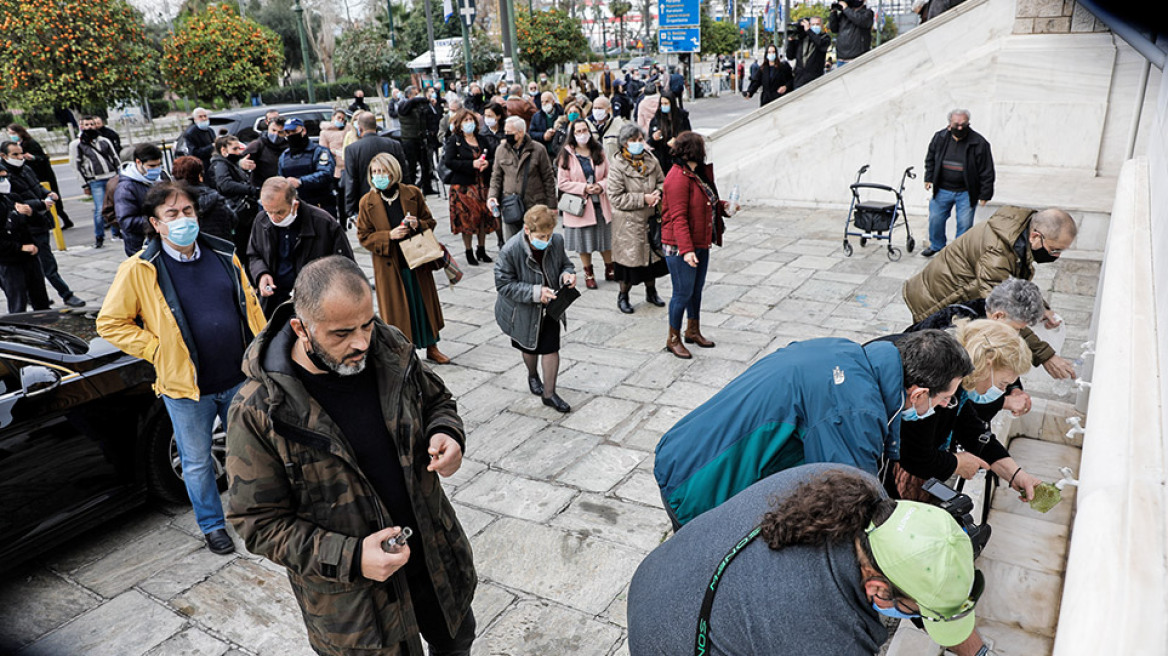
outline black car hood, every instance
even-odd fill
[[[71,363],[75,366],[87,361],[95,365],[115,359],[124,354],[112,344],[99,336],[96,329],[97,310],[61,309],[12,314],[0,317],[0,350]],[[86,369],[90,367],[81,366],[77,368]]]

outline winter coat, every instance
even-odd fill
[[[517,149],[503,141],[496,147],[494,164],[491,177],[489,197],[497,199],[501,203],[507,195],[523,192],[523,181],[520,176],[526,162],[531,161],[527,171],[528,181],[523,199],[525,208],[529,209],[540,204],[555,208],[557,203],[556,176],[546,150],[527,137]]]
[[[371,252],[375,277],[375,287],[381,319],[403,332],[407,339],[413,341],[410,318],[410,309],[400,271],[404,263],[398,244],[390,238],[391,224],[381,192],[372,190],[360,199],[357,226],[357,234],[360,244]],[[437,226],[419,188],[404,184],[398,184],[403,214],[412,215],[418,219],[418,226],[410,236]],[[424,267],[415,272],[430,327],[436,335],[445,325],[433,274]]]
[[[722,235],[724,231],[724,201],[720,201],[716,207],[699,183],[697,175],[685,164],[679,163],[666,175],[663,190],[662,244],[677,246],[681,255],[700,249],[708,249],[713,244],[722,245]],[[711,164],[704,164],[704,176],[717,194]]]
[[[443,164],[450,172],[450,177],[446,182],[451,185],[474,186],[480,179],[489,184],[495,152],[490,147],[490,139],[480,134],[475,135],[479,148],[478,156],[462,133],[453,134],[446,140],[443,150]],[[481,172],[474,168],[473,164],[482,154],[486,154],[488,166]]]
[[[213,128],[202,129],[192,123],[183,134],[186,146],[187,154],[199,158],[206,169],[209,165],[210,160],[215,151],[214,145],[216,134]]]
[[[298,231],[293,250],[294,268],[297,273],[315,259],[332,255],[342,255],[354,260],[352,250],[342,225],[324,210],[300,200],[298,207],[296,223]],[[261,276],[268,274],[275,277],[279,254],[276,230],[266,212],[261,210],[253,224],[247,251],[248,268],[251,279],[258,282]]]
[[[591,115],[585,119],[593,136],[604,148],[606,158],[611,159],[617,157],[620,150],[618,135],[625,124],[625,120],[611,113],[605,123],[599,125]]]
[[[289,149],[282,153],[278,161],[277,174],[283,177],[291,177],[299,179],[300,185],[297,189],[297,195],[312,204],[334,207],[333,193],[335,162],[331,153],[326,147],[310,144],[307,148],[297,151]]]
[[[497,254],[494,273],[496,290],[495,319],[497,324],[504,333],[521,346],[532,351],[537,346],[541,323],[545,318],[540,298],[542,287],[546,286],[554,290],[559,289],[564,273],[575,273],[574,267],[565,250],[565,243],[561,234],[552,234],[549,246],[545,249],[541,267],[537,262],[524,233],[520,232],[512,237]],[[567,327],[566,314],[561,317],[562,326]]]
[[[584,197],[583,215],[578,216],[562,212],[563,224],[565,228],[579,228],[597,225],[600,219],[596,216],[594,198],[586,194],[584,190],[588,183],[573,146],[566,146],[562,156],[568,159],[568,168],[563,168],[557,161],[557,187],[560,192]],[[605,186],[609,170],[609,163],[607,157],[598,164],[593,163],[594,175],[594,183],[600,186],[602,190],[599,196],[604,223],[612,223],[612,209]]]
[[[402,140],[416,140],[425,138],[426,120],[424,113],[428,111],[429,100],[423,95],[419,94],[400,102],[397,106],[398,117],[400,124],[400,132]]]
[[[688,111],[675,106],[669,116],[674,128],[672,134],[666,135],[664,130],[661,130],[661,122],[665,115],[655,116],[651,119],[647,133],[646,131],[648,145],[658,159],[663,171],[667,175],[674,165],[674,161],[669,143],[674,138],[681,133],[692,129]],[[653,136],[658,131],[662,131],[663,139],[657,139]]]
[[[785,54],[788,60],[796,62],[794,69],[794,88],[799,88],[822,76],[825,71],[825,65],[826,55],[831,46],[831,36],[825,31],[817,35],[809,29],[799,35],[788,40]]]
[[[915,323],[952,304],[987,297],[993,288],[1011,276],[1032,281],[1034,274],[1034,262],[1028,239],[1031,218],[1035,211],[1027,208],[1006,206],[997,210],[989,220],[975,225],[943,249],[919,272],[904,283],[902,294]],[[1034,365],[1042,364],[1055,355],[1055,350],[1025,327],[1020,333],[1031,350]]]
[[[113,193],[116,217],[123,239],[123,246],[127,256],[136,253],[144,246],[146,238],[146,229],[150,224],[149,218],[144,211],[145,198],[152,185],[138,170],[134,162],[126,162],[119,175],[119,181]]]
[[[964,179],[971,207],[975,207],[979,201],[992,199],[994,191],[995,171],[990,145],[982,135],[970,129],[966,141],[966,156],[964,166]],[[946,128],[935,133],[929,145],[925,162],[924,181],[933,185],[932,194],[934,198],[940,190],[938,183],[940,179],[942,166],[947,149],[955,145],[952,133]]]
[[[776,100],[794,88],[794,75],[790,66],[786,61],[779,61],[772,65],[764,65],[760,67],[758,74],[752,78],[747,94],[752,97],[761,89],[760,102],[760,107]]]
[[[99,136],[92,140],[76,139],[69,144],[69,159],[86,187],[93,180],[106,180],[118,174],[121,162],[117,152],[109,140]]]
[[[27,163],[22,166],[13,166],[5,162],[0,165],[8,171],[11,190],[8,195],[10,201],[29,205],[33,211],[33,215],[25,218],[25,223],[29,231],[33,234],[44,234],[51,230],[53,219],[46,201],[50,192],[42,186],[35,173]]]
[[[892,343],[878,342],[865,346],[840,338],[822,338],[793,343],[761,359],[724,387],[720,392],[683,418],[664,435],[656,447],[654,474],[665,498],[683,524],[770,474],[801,464],[818,462],[851,465],[875,475],[885,459],[898,459],[904,389],[902,361],[898,349]]]
[[[530,132],[530,127],[534,116],[539,109],[530,101],[522,97],[509,97],[504,102],[507,112],[507,116],[519,116],[523,119]]]
[[[155,393],[174,399],[200,399],[197,381],[198,357],[185,315],[172,282],[166,271],[166,256],[159,238],[153,238],[137,255],[122,261],[101,307],[95,324],[99,335],[127,354],[145,360],[155,367],[156,377],[153,387]],[[201,233],[197,239],[202,257],[215,257],[238,281],[234,298],[247,341],[260,332],[265,322],[254,292],[233,252],[232,243]]]
[[[10,195],[0,195],[0,265],[23,266],[36,256],[23,251],[23,245],[35,244],[27,225],[27,217],[15,210],[15,202]]]
[[[356,456],[337,424],[309,394],[295,372],[290,352],[295,338],[288,323],[294,311],[287,303],[277,310],[270,324],[249,347],[242,368],[248,378],[230,408],[227,468],[230,485],[226,516],[250,551],[285,567],[308,630],[310,644],[320,655],[339,656],[357,653],[381,656],[420,656],[424,654],[405,572],[401,569],[383,583],[361,576],[358,549],[364,537],[395,524],[386,506],[357,462]],[[452,397],[440,378],[419,360],[408,338],[376,319],[367,361],[376,374],[383,415],[400,459],[384,465],[401,467],[417,524],[412,542],[424,549],[429,577],[450,634],[455,634],[469,611],[477,581],[470,544],[435,473],[426,471],[430,435],[448,433],[464,446],[466,433]]]
[[[644,267],[661,258],[652,252],[648,239],[648,223],[657,213],[657,206],[645,206],[644,194],[663,190],[665,177],[655,157],[646,152],[643,156],[643,172],[639,172],[619,154],[613,159],[607,180],[607,194],[613,208],[612,229],[612,254],[614,262],[626,267]]]
[[[242,208],[258,198],[259,189],[251,183],[249,174],[236,163],[217,154],[212,157],[208,174],[205,179],[210,187],[218,191],[227,201],[229,207],[238,214]]]
[[[251,155],[251,159],[256,163],[256,167],[251,171],[251,180],[256,189],[260,188],[267,179],[278,175],[278,165],[281,154],[287,149],[286,138],[280,136],[274,144],[265,133],[245,147],[244,155]]]
[[[836,55],[838,60],[849,61],[866,53],[871,47],[874,10],[862,5],[855,8],[846,7],[841,11],[834,11],[830,13],[828,25],[830,31],[836,34]]]
[[[330,122],[321,128],[319,136],[319,144],[329,150],[333,156],[335,163],[334,178],[340,179],[345,169],[345,162],[343,154],[343,146],[346,133],[352,129],[350,125],[343,128],[338,128]]]
[[[530,124],[529,135],[533,140],[547,148],[550,156],[554,157],[557,153],[552,151],[552,147],[551,140],[545,140],[544,136],[547,130],[554,130],[558,118],[564,115],[564,108],[557,103],[549,116],[541,109],[533,115]]]
[[[233,241],[238,218],[233,210],[229,208],[225,198],[215,190],[205,185],[192,185],[191,189],[198,195],[197,201],[198,219],[201,233],[205,233],[229,241]]]
[[[54,189],[56,188],[56,178],[55,173],[52,168],[51,160],[37,140],[30,138],[26,139],[22,139],[20,143],[26,155],[33,155],[32,159],[27,160],[26,166],[31,166],[32,170],[41,182],[50,182]]]
[[[406,157],[401,143],[393,138],[367,133],[345,148],[344,157],[347,163],[347,168],[344,216],[351,217],[358,214],[360,199],[370,191],[368,168],[375,155],[385,152],[394,157],[403,171],[406,167]]]

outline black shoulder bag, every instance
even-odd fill
[[[521,224],[526,210],[524,199],[528,182],[528,176],[531,160],[535,158],[533,153],[524,165],[521,172],[522,180],[521,190],[519,194],[506,194],[502,200],[501,211],[503,221],[508,224]]]

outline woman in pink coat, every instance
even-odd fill
[[[612,212],[605,185],[609,169],[602,146],[595,139],[587,122],[578,119],[569,126],[571,136],[560,153],[557,161],[558,185],[561,197],[570,194],[582,199],[582,213],[578,215],[562,211],[566,248],[579,254],[585,273],[585,282],[588,289],[597,289],[592,262],[592,253],[599,250],[605,263],[605,280],[615,281],[611,249],[611,226]]]

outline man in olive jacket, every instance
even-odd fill
[[[297,277],[293,303],[283,304],[247,351],[243,367],[248,379],[232,404],[228,426],[229,519],[249,550],[285,567],[304,617],[312,647],[320,654],[339,656],[356,653],[386,656],[423,656],[421,637],[430,645],[430,655],[468,655],[476,630],[471,604],[477,581],[469,542],[436,476],[451,476],[461,465],[465,433],[455,403],[441,379],[420,362],[411,343],[398,330],[383,323],[374,312],[371,288],[360,268],[349,258],[331,255],[308,264]],[[414,535],[400,548],[382,546],[408,526]]]
[[[526,124],[522,118],[509,116],[504,123],[505,141],[501,142],[496,149],[487,203],[493,210],[501,207],[507,195],[522,195],[524,210],[540,205],[555,208],[557,204],[556,175],[546,149],[528,136]],[[508,240],[523,229],[523,222],[509,223],[503,221],[504,240]]]
[[[903,296],[915,323],[952,304],[986,298],[995,286],[1011,277],[1033,280],[1035,264],[1054,262],[1074,241],[1078,231],[1073,218],[1063,210],[1053,208],[1037,211],[1021,207],[1005,206],[983,223],[977,224],[938,253],[921,271],[904,283]],[[1029,328],[1023,328],[1020,333],[1032,351],[1034,365],[1042,365],[1053,378],[1065,378],[1074,375],[1073,365],[1054,353],[1054,349],[1035,335]],[[1048,329],[1056,327],[1059,323],[1048,307],[1042,316]]]

